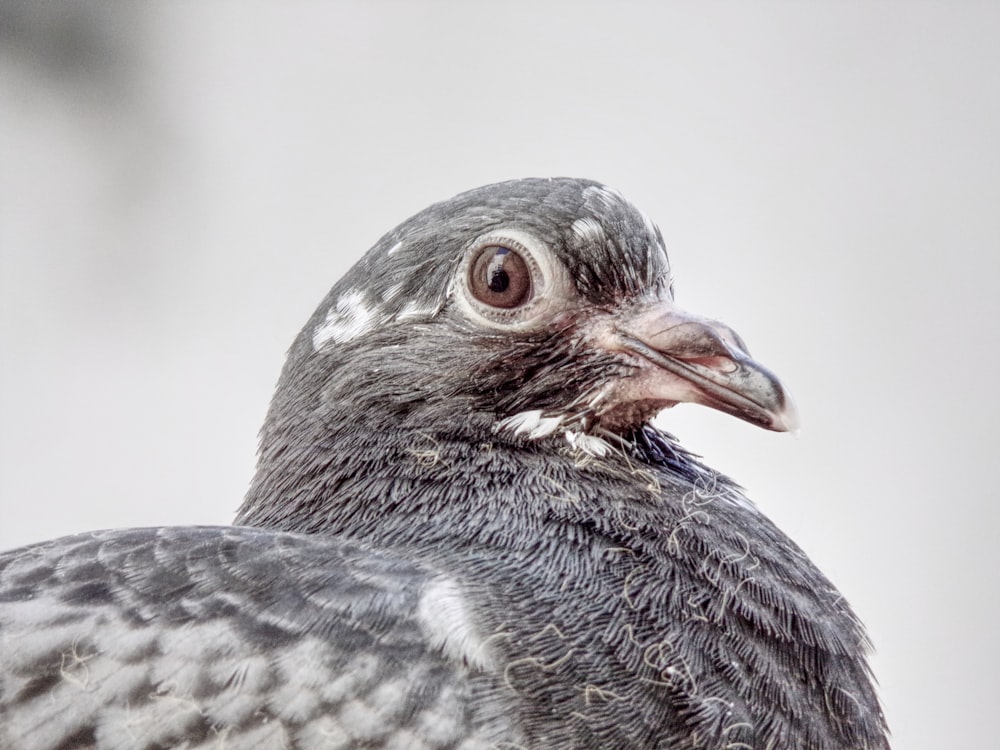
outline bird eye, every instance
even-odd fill
[[[531,300],[533,294],[531,269],[522,255],[513,249],[498,245],[489,245],[481,249],[470,266],[468,285],[471,292],[478,301],[495,308],[511,309],[523,305]]]

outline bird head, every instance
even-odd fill
[[[301,404],[304,391],[318,395],[328,425],[337,413],[355,423],[373,415],[391,415],[394,426],[409,425],[432,430],[444,421],[471,420],[501,436],[531,440],[562,433],[572,442],[602,435],[621,435],[639,429],[661,410],[683,402],[701,403],[770,430],[788,430],[795,425],[794,409],[778,378],[751,357],[739,335],[721,323],[687,313],[675,304],[670,268],[661,233],[645,215],[614,190],[592,181],[561,178],[510,181],[475,189],[427,208],[384,236],[331,291],[293,346],[270,419],[274,423],[288,407]]]
[[[486,186],[429,207],[387,234],[335,285],[293,344],[262,433],[260,465],[237,522],[276,529],[338,535],[458,573],[477,595],[498,642],[512,643],[510,668],[544,654],[572,668],[574,651],[607,655],[607,668],[630,686],[643,684],[648,716],[675,717],[673,705],[682,706],[684,738],[746,726],[748,743],[755,727],[738,719],[759,704],[769,737],[791,737],[784,718],[772,724],[771,704],[790,706],[791,721],[810,723],[813,708],[831,705],[828,684],[864,702],[840,700],[838,715],[855,717],[856,706],[877,706],[861,662],[842,656],[864,637],[834,589],[727,479],[697,461],[648,422],[660,411],[684,401],[702,404],[771,430],[788,430],[796,423],[792,405],[777,377],[751,357],[739,335],[723,324],[685,312],[675,304],[670,267],[660,232],[642,212],[602,184],[578,179],[528,179]],[[542,691],[536,704],[548,716],[569,699]],[[574,673],[564,687],[603,671]],[[650,729],[650,746],[672,736]],[[878,736],[883,725],[875,718],[863,727]],[[810,739],[834,731],[825,721]],[[817,668],[830,683],[811,679]],[[703,699],[688,689],[697,680]]]

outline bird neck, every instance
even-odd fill
[[[241,524],[289,531],[338,535],[379,545],[419,550],[485,548],[511,550],[536,546],[538,528],[551,524],[591,524],[595,513],[606,517],[617,514],[621,526],[612,535],[626,537],[629,529],[662,524],[664,490],[670,485],[681,496],[700,484],[730,490],[733,486],[683,453],[668,437],[648,427],[622,440],[619,448],[602,458],[583,453],[558,434],[535,441],[496,433],[494,416],[444,408],[406,416],[328,403],[325,409],[311,409],[307,418],[281,419],[272,415],[264,429],[259,467],[237,521]],[[287,406],[278,404],[274,412],[281,414]]]
[[[679,497],[698,485],[733,487],[680,449],[670,437],[647,426],[614,442],[605,456],[588,455],[557,432],[537,440],[496,429],[502,419],[448,386],[434,390],[432,383],[419,383],[409,390],[398,387],[402,374],[388,372],[400,365],[401,355],[359,366],[363,353],[315,356],[309,339],[300,337],[293,346],[262,432],[259,466],[236,523],[288,531],[335,534],[382,545],[433,548],[433,540],[450,545],[534,544],[533,530],[551,521],[590,523],[593,514],[607,515],[610,497],[623,515],[642,515],[647,505],[663,506],[663,488],[673,485]],[[623,517],[623,528],[634,527],[639,519]],[[403,397],[413,389],[422,394],[420,398]]]

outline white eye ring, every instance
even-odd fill
[[[464,256],[453,282],[453,288],[457,288],[456,300],[461,310],[472,319],[495,328],[514,329],[529,329],[536,325],[540,317],[553,308],[553,304],[564,300],[568,289],[568,277],[561,263],[554,259],[546,246],[533,236],[517,229],[500,229],[480,236],[466,246]],[[479,298],[470,286],[472,274],[483,261],[484,251],[489,248],[505,248],[516,254],[523,263],[519,270],[526,271],[531,277],[525,281],[529,286],[522,301],[517,301],[510,307],[490,303]],[[481,296],[486,290],[480,289]]]

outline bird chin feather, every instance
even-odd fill
[[[582,419],[563,416],[545,416],[542,410],[530,410],[517,413],[498,422],[493,430],[499,434],[506,434],[531,441],[542,439],[558,433],[564,437],[571,450],[590,457],[604,457],[614,451],[614,446],[606,439],[607,433],[602,436],[585,431],[582,427]]]
[[[610,404],[609,407],[599,413],[594,421],[594,426],[604,431],[622,435],[639,429],[662,411],[676,405],[678,401],[668,401],[657,399],[640,399],[638,400],[622,401]]]

